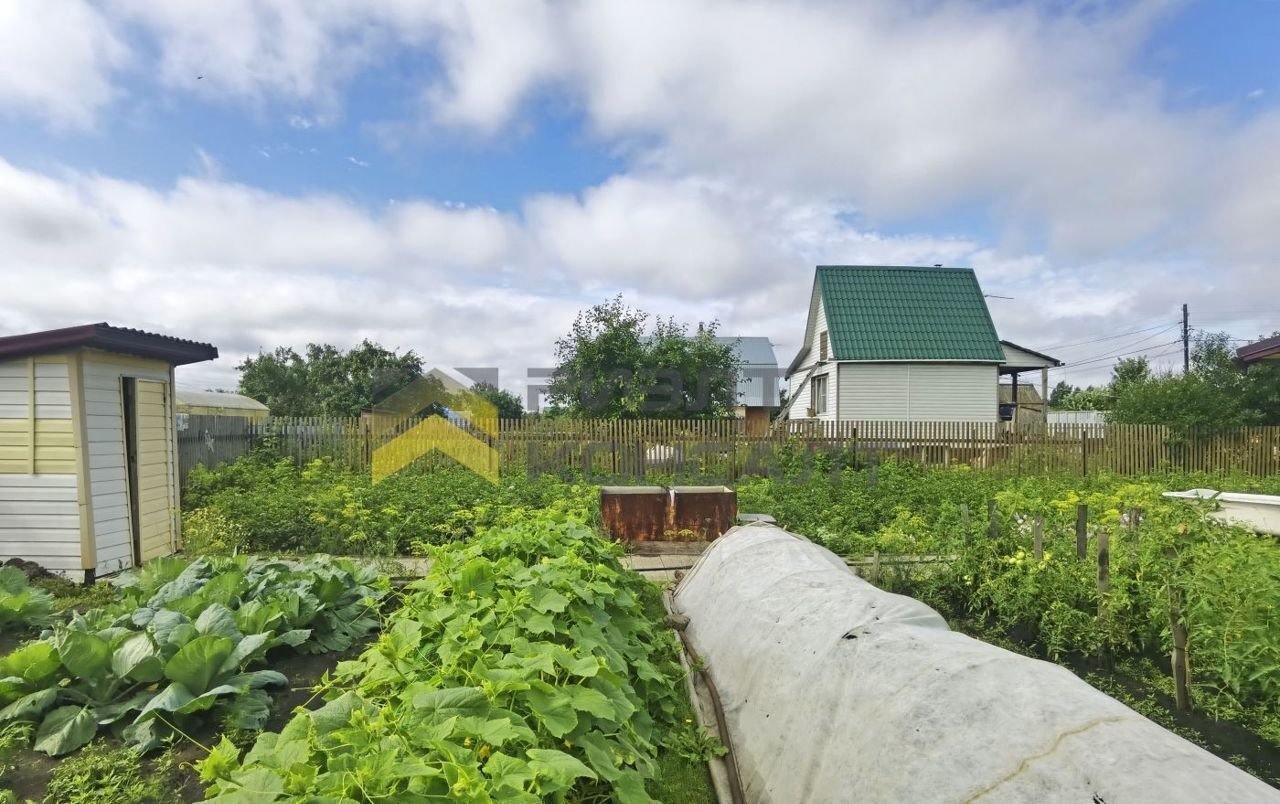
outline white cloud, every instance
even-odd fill
[[[92,123],[97,112],[116,95],[111,73],[125,62],[129,52],[103,15],[84,0],[5,0],[0,7],[0,113],[15,112],[32,115],[56,128],[84,128]]]
[[[499,365],[509,386],[517,388],[526,368],[546,365],[576,311],[617,292],[647,311],[691,322],[719,318],[726,333],[770,336],[785,365],[800,338],[815,263],[975,264],[986,291],[1016,298],[990,302],[1002,335],[1031,346],[1089,339],[1089,333],[1137,328],[1132,322],[1171,318],[1182,300],[1229,310],[1241,289],[1230,272],[1208,283],[1195,262],[1059,264],[1042,255],[1000,252],[963,239],[881,235],[858,228],[849,209],[760,195],[714,181],[641,176],[616,177],[576,197],[547,195],[530,201],[522,214],[427,200],[402,201],[372,211],[340,197],[320,194],[292,197],[214,178],[183,178],[165,191],[94,174],[41,175],[0,161],[0,270],[8,290],[0,302],[0,331],[17,332],[102,320],[209,340],[224,351],[219,363],[183,370],[193,385],[233,386],[235,362],[260,348],[322,340],[350,346],[365,336],[396,348],[414,348],[434,365]],[[1247,274],[1253,299],[1280,293],[1280,278],[1260,268]],[[1102,353],[1086,347],[1062,355],[1072,361]]]

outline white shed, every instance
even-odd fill
[[[69,577],[86,580],[174,552],[179,544],[178,494],[174,422],[173,367],[218,357],[214,346],[100,323],[0,338],[0,561],[17,556]]]

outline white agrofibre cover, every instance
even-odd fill
[[[880,590],[859,578],[831,552],[774,526],[757,524],[735,528],[712,544],[675,590],[675,607],[690,618],[686,631],[720,692],[747,800],[753,804],[984,802],[1061,802],[1073,804],[1135,804],[1280,802],[1280,792],[1157,725],[1058,666],[1021,656],[949,630],[941,616],[919,601]]]

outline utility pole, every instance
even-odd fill
[[[1185,302],[1182,306],[1182,333],[1184,374],[1189,373],[1190,336],[1189,325],[1188,306]]]

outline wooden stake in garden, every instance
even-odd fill
[[[1107,610],[1107,596],[1111,589],[1110,567],[1109,531],[1104,528],[1099,530],[1097,538],[1098,544],[1098,589],[1099,593],[1098,610],[1099,623],[1103,626],[1103,634],[1107,632],[1106,626]],[[1105,638],[1098,648],[1100,656],[1105,650]]]
[[[970,512],[967,503],[961,505],[961,518],[963,534],[963,540],[966,545],[970,542],[970,531],[971,525]]]
[[[1098,534],[1098,589],[1103,599],[1110,590],[1110,565],[1109,530],[1101,529]],[[1104,604],[1100,601],[1100,607]]]
[[[999,536],[999,525],[996,499],[990,499],[987,504],[988,514],[988,536],[994,542]]]
[[[1170,575],[1168,584],[1169,612],[1173,645],[1171,659],[1171,668],[1175,683],[1175,701],[1178,711],[1187,711],[1190,707],[1189,682],[1189,660],[1187,652],[1188,635],[1186,624],[1181,611],[1181,596],[1174,582],[1173,571],[1176,566],[1176,550],[1172,547],[1166,547],[1165,556],[1170,559]]]
[[[1083,560],[1087,554],[1087,520],[1088,512],[1087,505],[1083,504],[1078,504],[1077,508],[1076,527],[1076,551],[1078,559]]]
[[[1130,541],[1130,551],[1132,556],[1136,557],[1139,550],[1139,540],[1138,529],[1142,513],[1142,509],[1135,507],[1131,507],[1128,512],[1128,519],[1127,526],[1129,531]]]
[[[1039,564],[1043,559],[1044,520],[1043,516],[1036,516],[1033,525],[1033,549],[1035,561]]]

